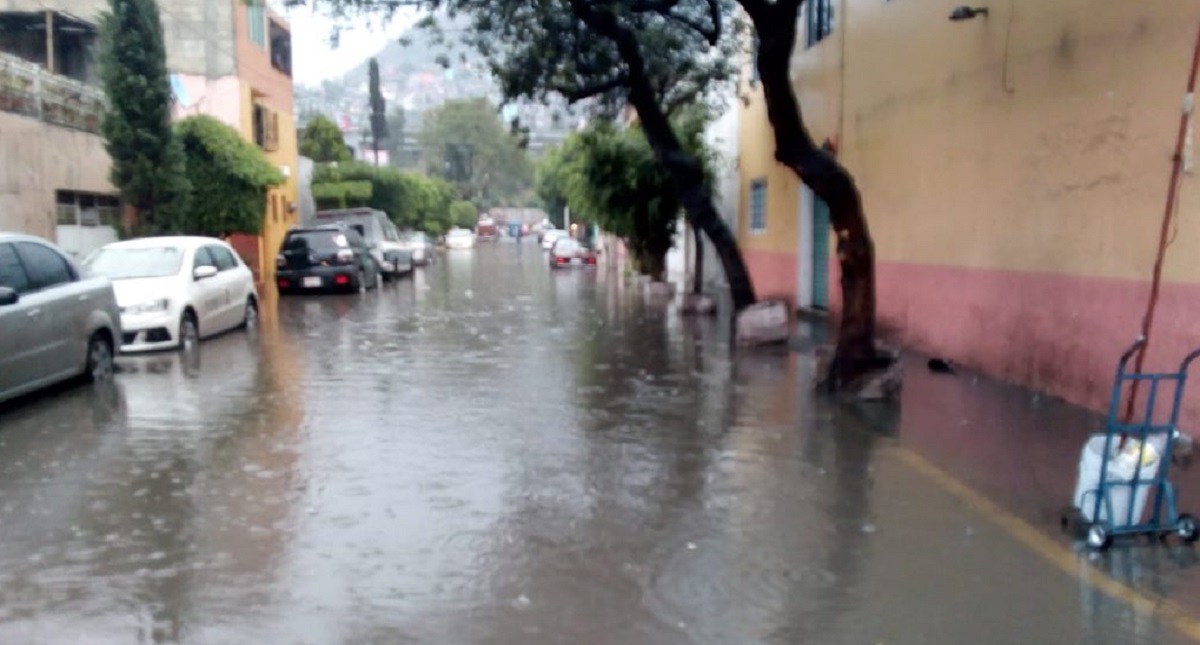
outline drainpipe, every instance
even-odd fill
[[[1150,341],[1150,333],[1160,288],[1162,270],[1166,249],[1169,244],[1171,224],[1175,211],[1187,131],[1194,107],[1194,95],[1198,69],[1200,69],[1200,32],[1198,32],[1183,107],[1180,118],[1177,140],[1172,162],[1172,168],[1165,211],[1161,222],[1159,243],[1152,275],[1151,289],[1141,328],[1141,336],[1146,339],[1136,356],[1134,373],[1141,373],[1144,360]],[[1129,422],[1133,415],[1140,381],[1135,380],[1132,385],[1125,413],[1125,422]]]

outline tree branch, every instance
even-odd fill
[[[581,100],[602,94],[615,89],[626,86],[629,82],[626,74],[622,73],[611,79],[580,87],[572,87],[564,85],[549,84],[547,89],[561,95],[571,104]]]
[[[737,0],[738,2],[747,13],[756,26],[760,23],[760,20],[765,20],[770,10],[771,5],[765,0]]]
[[[698,21],[692,19],[672,12],[667,12],[663,14],[666,19],[673,20],[693,30],[706,40],[710,46],[715,46],[719,40],[720,32],[719,22],[711,26],[704,25]],[[715,0],[710,0],[710,2],[715,2]]]

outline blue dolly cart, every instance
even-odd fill
[[[1175,534],[1187,542],[1195,542],[1198,536],[1197,519],[1192,515],[1178,513],[1175,488],[1166,478],[1172,461],[1172,446],[1178,431],[1178,418],[1190,364],[1200,355],[1200,348],[1186,355],[1177,372],[1155,373],[1130,373],[1126,370],[1128,361],[1146,342],[1140,337],[1121,357],[1117,367],[1106,425],[1098,485],[1082,496],[1082,504],[1090,505],[1092,523],[1082,518],[1081,527],[1086,529],[1086,544],[1093,549],[1106,549],[1117,536],[1144,535],[1159,537]],[[1154,475],[1148,479],[1142,477],[1143,468],[1136,467],[1132,479],[1119,479],[1110,468],[1110,462],[1123,438],[1140,441],[1137,463],[1142,465],[1148,439],[1164,445]],[[1147,382],[1149,387],[1144,416],[1125,424],[1119,417],[1123,385],[1136,381]],[[1174,385],[1169,421],[1164,424],[1154,424],[1154,414],[1160,383]],[[1139,490],[1148,487],[1153,496],[1148,522],[1141,522],[1141,514],[1135,517]],[[1114,492],[1123,487],[1129,488],[1125,508],[1114,508]]]

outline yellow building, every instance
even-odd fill
[[[1107,401],[1115,359],[1138,333],[1145,310],[1187,80],[1200,21],[1200,2],[1175,0],[1132,3],[1121,0],[1001,0],[971,18],[951,21],[955,0],[807,0],[792,66],[793,82],[815,141],[829,141],[858,182],[876,244],[880,325],[904,343],[1097,408]],[[760,89],[749,72],[742,78],[742,93],[750,97],[739,118],[740,172],[739,237],[760,296],[782,296],[801,306],[837,308],[837,268],[822,207],[788,170],[773,162],[773,143]],[[1200,191],[1193,176],[1185,172],[1147,366],[1171,367],[1200,339],[1200,239]],[[1190,417],[1200,420],[1200,406],[1191,403]]]

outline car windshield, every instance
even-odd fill
[[[573,253],[578,252],[583,247],[576,241],[568,238],[556,242],[554,249],[556,252],[563,253]]]
[[[424,242],[424,235],[421,233],[410,233],[405,236],[405,241],[411,243],[416,244],[420,244]]]
[[[290,234],[285,243],[285,250],[312,251],[319,253],[335,253],[340,249],[349,247],[347,239],[344,235],[335,231],[298,231]]]
[[[141,248],[119,247],[101,248],[84,262],[84,270],[91,274],[103,276],[113,280],[160,277],[175,275],[180,271],[183,254],[180,249],[173,247],[151,247]]]
[[[449,237],[459,237],[466,236],[470,235],[470,231],[463,229],[456,229],[451,231],[446,235]]]

